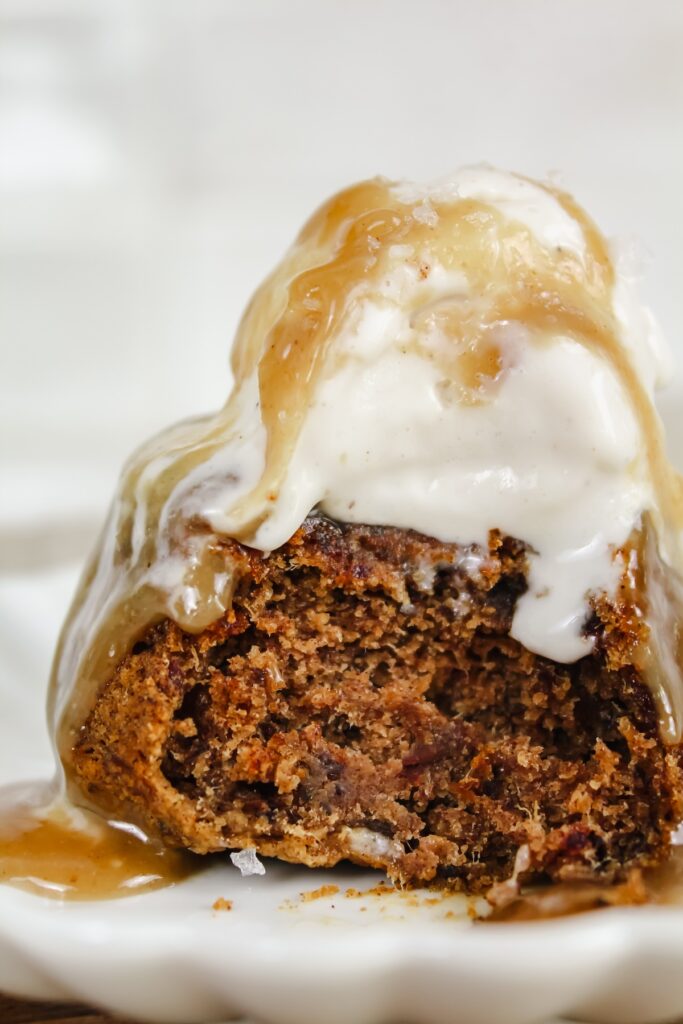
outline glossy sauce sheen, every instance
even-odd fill
[[[120,823],[110,823],[93,817],[76,825],[63,815],[44,817],[33,808],[18,806],[0,810],[0,881],[42,896],[64,900],[113,899],[165,887],[180,881],[199,869],[202,860],[189,854],[163,848],[128,830]]]

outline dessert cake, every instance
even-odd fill
[[[683,812],[680,529],[681,483],[667,462],[652,390],[667,377],[667,357],[651,317],[596,227],[566,193],[521,177],[473,167],[428,187],[373,179],[342,192],[319,209],[247,307],[232,354],[234,388],[221,413],[172,428],[132,457],[64,630],[55,664],[50,709],[69,792],[74,801],[133,823],[168,845],[204,853],[243,848],[313,867],[347,860],[384,869],[398,885],[437,884],[480,892],[506,880],[621,880],[633,868],[661,861]]]

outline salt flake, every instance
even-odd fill
[[[257,857],[256,852],[254,848],[248,848],[240,851],[230,853],[230,858],[234,866],[239,869],[243,877],[255,875],[264,875],[266,871],[264,866]]]
[[[415,220],[430,227],[434,227],[438,222],[438,215],[427,198],[422,203],[414,207],[412,213]]]

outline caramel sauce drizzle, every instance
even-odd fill
[[[97,551],[76,597],[56,659],[51,698],[52,716],[61,716],[59,750],[64,759],[102,683],[138,637],[153,623],[170,614],[185,630],[201,631],[229,606],[231,587],[220,543],[205,524],[185,521],[177,509],[161,524],[176,486],[224,445],[236,428],[238,395],[244,382],[257,373],[261,415],[267,438],[265,471],[254,489],[232,509],[235,539],[248,543],[276,499],[319,380],[334,369],[341,357],[333,345],[359,296],[381,297],[382,281],[401,260],[411,262],[427,280],[433,262],[466,276],[470,298],[429,306],[422,296],[413,316],[418,330],[414,350],[439,363],[459,402],[487,401],[502,375],[503,358],[494,335],[494,326],[514,320],[526,326],[539,345],[549,335],[563,334],[590,348],[612,365],[637,415],[664,521],[679,522],[683,488],[667,462],[659,418],[620,339],[612,307],[614,272],[604,238],[590,219],[568,194],[543,186],[582,228],[586,255],[544,248],[524,224],[506,219],[491,205],[473,200],[430,201],[436,224],[414,217],[414,205],[399,202],[387,181],[376,179],[349,188],[325,203],[304,226],[293,249],[253,297],[240,325],[232,355],[235,390],[219,415],[174,429],[129,465],[120,494],[115,550],[109,554],[114,573],[125,578],[125,595],[97,621],[93,635],[80,634],[75,644],[85,650],[77,665],[64,658],[64,644],[85,603],[103,553]],[[161,542],[187,563],[186,580],[199,597],[192,607],[168,606],[168,595],[148,582],[144,571],[160,557]],[[430,346],[428,328],[440,330],[449,344]],[[132,538],[144,512],[144,541],[137,551]],[[62,715],[57,697],[70,685],[69,707]],[[395,257],[393,246],[410,246],[412,255]]]

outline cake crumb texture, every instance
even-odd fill
[[[106,681],[72,751],[69,769],[82,792],[98,807],[133,821],[168,844],[202,853],[248,848],[295,863],[329,867],[344,859],[382,869],[398,887],[425,884],[480,892],[523,871],[518,881],[619,881],[634,867],[654,864],[666,855],[671,831],[682,815],[679,751],[661,744],[653,698],[635,666],[645,629],[626,586],[612,603],[597,599],[587,630],[595,637],[594,654],[566,666],[527,651],[508,635],[516,601],[526,588],[527,558],[524,544],[492,531],[487,549],[446,544],[401,529],[340,524],[312,515],[286,545],[267,556],[228,540],[221,545],[237,579],[233,605],[224,617],[196,636],[182,631],[168,619],[152,627]]]

